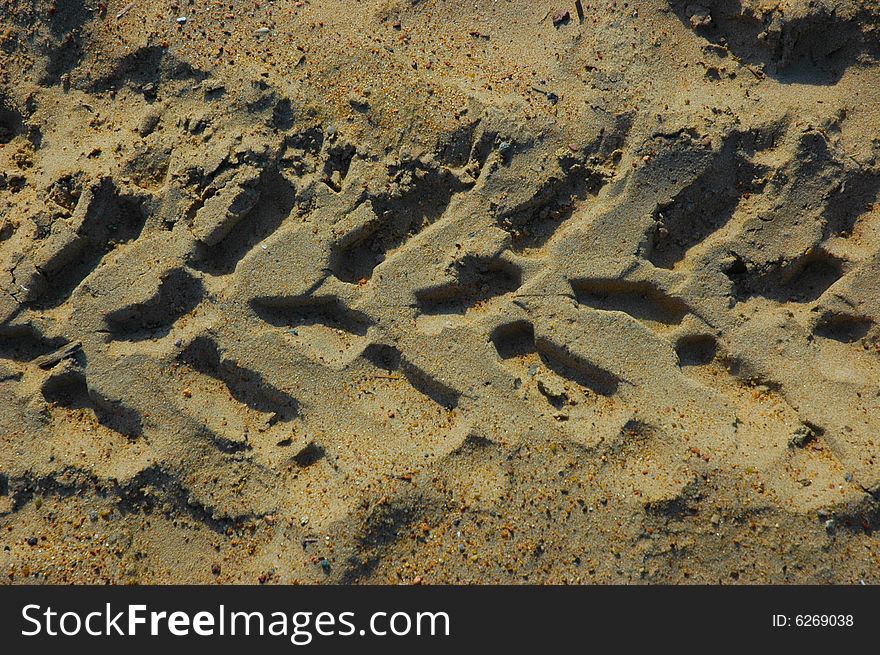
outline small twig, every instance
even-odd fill
[[[751,65],[747,65],[748,70],[757,78],[762,80],[765,79],[766,75],[763,71]]]
[[[136,2],[131,2],[123,8],[116,16],[116,19],[119,20],[125,16],[134,6]]]
[[[80,341],[75,341],[65,345],[53,352],[39,357],[33,360],[34,364],[43,369],[49,369],[59,362],[74,355],[81,348],[82,344]]]

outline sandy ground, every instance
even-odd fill
[[[630,583],[880,583],[880,4],[875,0],[564,2],[500,0],[194,1],[5,0],[0,5],[0,574],[2,582],[225,583]]]

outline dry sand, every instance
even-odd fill
[[[0,13],[0,578],[13,583],[498,582],[880,582],[880,4],[875,0],[582,2],[521,0],[242,1],[4,0]]]

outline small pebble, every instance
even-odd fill
[[[557,10],[552,17],[552,21],[553,25],[557,27],[561,25],[569,22],[571,18],[571,14],[569,10]]]
[[[789,439],[789,445],[800,448],[804,447],[815,438],[815,434],[812,429],[805,425],[800,425],[795,431]]]

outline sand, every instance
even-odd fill
[[[6,0],[0,14],[0,580],[15,583],[880,583],[880,3],[874,0],[584,2],[423,0],[318,2]]]

